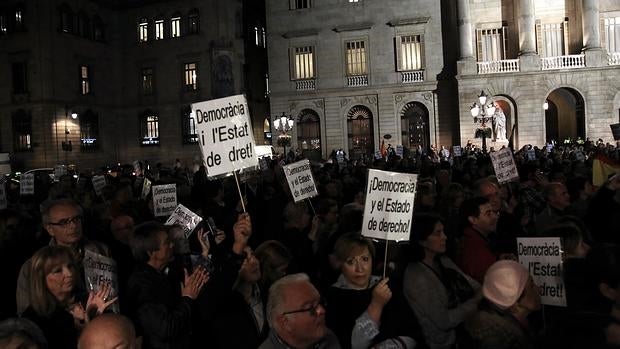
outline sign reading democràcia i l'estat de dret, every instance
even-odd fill
[[[285,175],[295,202],[301,201],[307,198],[310,198],[318,195],[316,187],[311,170],[310,162],[306,159],[283,167]]]
[[[248,106],[244,95],[236,95],[228,97],[192,104],[192,112],[195,118],[199,141],[208,176],[212,177],[228,173],[245,168],[257,166],[258,162]]]
[[[183,228],[185,237],[188,239],[196,227],[203,219],[180,203],[175,209],[168,219],[165,223],[165,225],[177,225]]]
[[[34,173],[31,173],[27,174],[22,174],[19,181],[20,183],[20,195],[33,195],[34,193]]]
[[[108,299],[115,298],[118,294],[118,271],[116,263],[113,259],[93,252],[88,250],[85,250],[83,265],[89,291],[97,292],[103,284],[109,284],[112,289]],[[118,313],[118,302],[116,302],[112,308],[114,312]]]
[[[400,241],[409,240],[411,226],[412,214],[414,206],[415,194],[417,190],[417,175],[383,171],[377,170],[369,170],[366,192],[366,199],[363,220],[362,235],[373,238]]]
[[[164,185],[158,185],[152,187],[153,193],[153,197],[154,215],[157,217],[163,216],[167,216],[171,215],[174,211],[177,205],[177,199],[176,184],[168,184]]]
[[[512,152],[509,148],[504,148],[498,151],[490,153],[490,155],[495,173],[499,184],[510,182],[510,181],[519,179],[518,172],[514,160]]]
[[[566,292],[562,276],[562,257],[561,253],[562,249],[561,242],[559,237],[550,237],[546,238],[517,238],[518,250],[518,261],[528,269],[530,274],[539,288],[539,292],[542,304],[557,306],[566,306]]]

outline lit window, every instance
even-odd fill
[[[303,151],[310,150],[321,150],[320,120],[318,114],[314,111],[310,109],[305,109],[300,112],[297,124],[297,138],[298,148]]]
[[[359,2],[359,0],[349,0],[349,3],[355,3]]]
[[[265,75],[265,98],[267,98],[269,96],[270,92],[269,75],[267,72]]]
[[[152,95],[154,90],[153,87],[153,68],[146,68],[142,69],[142,91],[144,95]]]
[[[265,48],[266,46],[266,37],[265,28],[259,25],[258,25],[254,27],[255,44],[256,46]]]
[[[311,7],[311,0],[289,0],[290,2],[290,9],[306,9]]]
[[[141,124],[141,133],[142,137],[141,142],[142,145],[159,145],[160,142],[159,137],[159,133],[158,116],[149,111],[142,117]]]
[[[87,95],[91,93],[91,87],[90,76],[89,67],[87,66],[81,66],[80,68],[80,72],[81,94],[83,95]]]
[[[563,22],[561,23],[548,23],[544,24],[538,23],[536,25],[536,33],[538,50],[538,54],[542,57],[555,57],[564,55],[568,53],[568,33],[567,28],[568,22]]]
[[[138,38],[140,42],[147,42],[148,40],[148,21],[146,18],[142,18],[139,22],[138,27]]]
[[[156,19],[155,22],[155,40],[159,40],[164,39],[164,20],[162,19]]]
[[[17,151],[27,151],[32,150],[32,120],[31,115],[26,113],[22,108],[13,114],[12,118],[14,150]]]
[[[358,105],[350,109],[347,115],[348,144],[350,159],[358,159],[367,156],[371,156],[374,151],[373,124],[373,119],[372,112],[365,106]]]
[[[183,131],[183,142],[186,144],[198,143],[198,134],[196,128],[196,121],[194,115],[189,107],[182,109],[181,115],[182,113]]]
[[[27,66],[27,62],[14,62],[11,67],[12,69],[13,91],[14,94],[18,94],[27,93],[28,91]]]
[[[200,24],[200,20],[198,10],[194,9],[190,11],[188,18],[188,30],[190,34],[196,34],[199,32]]]
[[[190,91],[197,90],[197,64],[195,63],[186,63],[184,66],[184,81],[185,89],[186,91]]]
[[[609,53],[615,53],[620,52],[620,17],[613,17],[609,18],[604,18],[604,32],[602,36],[605,44],[605,47]]]
[[[5,14],[4,13],[0,13],[0,34],[6,34],[7,32],[7,18]]]
[[[82,152],[86,152],[95,150],[99,148],[99,134],[98,115],[92,112],[91,110],[88,110],[79,116],[80,130],[80,140],[81,146],[80,148]]]
[[[422,68],[422,56],[423,58],[422,50],[421,35],[408,35],[399,37],[400,41],[398,56],[398,64],[399,62],[398,71],[407,71],[418,70]]]
[[[15,28],[17,29],[21,29],[23,26],[23,19],[22,14],[23,16],[23,10],[19,8],[15,10]]]
[[[298,47],[294,48],[293,75],[293,80],[313,79],[315,77],[314,66],[313,46],[305,46],[303,47]]]
[[[350,41],[346,43],[345,61],[346,67],[346,72],[347,76],[365,75],[368,73],[366,51],[365,45],[365,41]]]
[[[506,27],[500,27],[502,28],[484,29],[480,29],[476,30],[477,38],[477,53],[479,62],[484,62],[499,61],[505,59],[506,55]]]
[[[181,36],[181,26],[180,24],[181,20],[180,16],[176,16],[176,17],[171,18],[171,37],[175,38]]]

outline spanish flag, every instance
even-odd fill
[[[592,169],[592,185],[599,187],[605,183],[610,176],[616,173],[620,173],[620,164],[609,158],[603,155],[596,155],[593,162]]]

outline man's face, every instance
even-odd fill
[[[500,194],[498,188],[494,185],[490,183],[486,183],[481,186],[479,190],[480,192],[480,196],[487,198],[492,206],[494,210],[499,211],[501,208],[501,199]]]
[[[493,207],[490,202],[479,206],[480,212],[479,217],[469,217],[471,223],[474,228],[479,231],[486,234],[491,233],[496,231],[497,222],[499,217],[498,212]]]
[[[570,197],[567,190],[566,186],[562,184],[557,186],[554,190],[553,194],[550,195],[548,199],[551,206],[556,208],[562,210],[570,205]]]
[[[82,225],[80,213],[77,207],[70,205],[58,205],[51,208],[49,212],[49,222],[44,226],[48,232],[56,241],[60,245],[72,245],[78,242],[82,239]]]
[[[301,282],[290,284],[285,291],[285,301],[282,306],[281,325],[281,329],[294,338],[296,343],[303,343],[309,345],[316,343],[321,339],[326,336],[327,330],[325,323],[325,309],[321,303],[319,292],[308,282]]]
[[[158,232],[159,249],[150,253],[150,260],[154,262],[159,265],[166,265],[172,260],[173,254],[173,249],[174,245],[165,231]]]

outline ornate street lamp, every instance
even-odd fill
[[[474,102],[470,109],[471,114],[474,119],[474,123],[480,124],[475,133],[475,138],[482,138],[482,148],[483,152],[486,152],[486,138],[492,136],[492,129],[486,125],[488,124],[492,125],[496,108],[494,101],[491,99],[482,91],[478,97],[478,101]]]
[[[286,147],[291,144],[291,136],[287,133],[292,129],[294,125],[294,121],[292,117],[282,112],[281,116],[275,118],[273,122],[274,127],[279,133],[277,142],[278,146],[282,146],[284,153],[284,161],[286,164],[287,155],[286,151]]]

